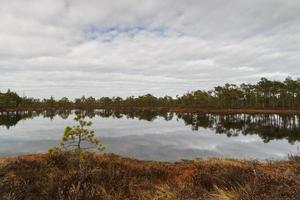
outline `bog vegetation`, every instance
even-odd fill
[[[59,151],[51,154],[25,156],[13,159],[2,160],[0,167],[0,199],[9,200],[29,199],[86,200],[196,200],[234,199],[251,200],[257,199],[274,200],[288,199],[293,200],[300,199],[300,157],[291,157],[288,161],[260,163],[255,161],[244,161],[215,159],[190,161],[171,163],[147,162],[127,159],[112,155],[98,155],[91,153],[83,154],[80,168],[78,167],[77,154]]]
[[[223,86],[218,86],[213,89],[208,91],[200,90],[189,92],[181,96],[174,98],[169,96],[161,97],[156,97],[150,94],[137,97],[130,96],[126,98],[116,97],[111,98],[107,97],[96,99],[93,97],[85,97],[77,98],[72,101],[65,97],[59,100],[56,100],[52,97],[48,99],[37,99],[25,97],[21,97],[14,92],[8,91],[5,93],[0,93],[0,109],[15,108],[51,108],[55,107],[66,108],[70,107],[83,108],[123,107],[174,107],[178,106],[208,108],[248,108],[269,109],[276,108],[289,109],[300,108],[300,79],[295,80],[288,77],[283,82],[279,81],[274,81],[263,78],[256,84],[243,84],[239,85],[231,84],[226,84]]]

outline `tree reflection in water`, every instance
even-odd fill
[[[300,141],[300,116],[298,115],[259,114],[203,114],[181,113],[173,113],[165,111],[133,110],[78,110],[74,111],[68,110],[52,110],[50,111],[41,111],[4,113],[0,114],[0,126],[4,126],[8,129],[13,126],[16,126],[19,121],[24,120],[32,119],[35,117],[42,116],[46,118],[52,119],[57,116],[63,119],[67,119],[76,112],[79,112],[88,117],[91,118],[98,116],[102,118],[108,118],[112,117],[117,119],[122,118],[144,120],[149,121],[153,121],[158,118],[162,118],[167,121],[173,120],[175,118],[178,120],[183,120],[186,126],[191,126],[192,130],[196,131],[200,128],[213,130],[217,134],[225,134],[229,137],[237,136],[241,134],[246,135],[257,135],[262,138],[265,143],[275,139],[277,140],[286,139],[292,144],[297,141]]]

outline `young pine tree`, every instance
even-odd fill
[[[76,117],[73,119],[78,122],[78,124],[74,126],[70,127],[69,126],[65,128],[64,134],[61,141],[61,145],[63,148],[75,150],[75,151],[80,152],[87,149],[96,149],[100,152],[104,150],[104,147],[100,141],[100,140],[95,137],[94,132],[94,131],[88,128],[92,126],[92,122],[88,121],[85,121],[84,116],[80,114],[76,114]]]

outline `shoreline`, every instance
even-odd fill
[[[286,162],[288,161],[290,156],[294,156],[292,155],[286,155],[285,157],[277,158],[253,158],[255,157],[247,158],[242,158],[226,156],[216,157],[217,156],[201,157],[197,157],[189,159],[185,158],[183,158],[175,160],[162,160],[144,159],[138,158],[107,152],[108,153],[99,154],[95,154],[96,156],[103,157],[116,157],[121,158],[127,160],[132,160],[140,162],[149,163],[173,164],[180,163],[186,163],[198,161],[218,160],[220,161],[225,160],[229,160],[243,162],[256,162],[263,163],[274,162],[272,163]],[[36,157],[45,157],[50,154],[45,151],[46,152],[28,153],[18,154],[4,155],[0,155],[0,166],[2,161],[12,161],[20,159],[24,159]],[[300,154],[299,156],[295,156],[300,158]]]
[[[159,107],[161,106],[153,107],[121,107],[117,106],[97,107],[83,107],[74,106],[70,107],[54,107],[32,108],[14,108],[0,109],[0,114],[7,113],[32,112],[36,111],[40,112],[44,111],[67,110],[88,110],[105,109],[133,111],[145,111],[160,112],[160,111],[180,113],[197,113],[201,114],[205,113],[222,114],[279,114],[296,115],[300,114],[300,109],[273,109],[243,108],[210,108],[188,107]]]

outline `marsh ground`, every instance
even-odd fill
[[[60,152],[59,153],[30,155],[11,158],[2,158],[0,166],[0,199],[102,199],[121,200],[167,199],[171,200],[176,199],[188,200],[207,199],[300,199],[300,157],[294,156],[286,161],[269,162],[247,161],[228,159],[212,159],[175,162],[176,163],[141,161],[124,158],[114,155],[97,155],[89,153],[81,157],[81,162],[78,162],[78,157],[72,153]]]

